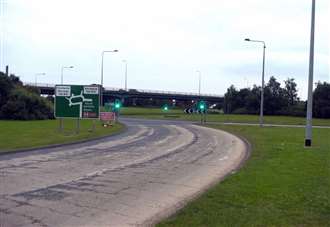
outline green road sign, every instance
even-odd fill
[[[81,118],[85,119],[92,118],[99,118],[100,96],[100,91],[99,86],[95,85],[85,85],[87,86],[79,85],[55,85],[55,118]]]

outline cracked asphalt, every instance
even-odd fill
[[[238,138],[228,133],[213,129],[201,127],[187,122],[147,120],[135,119],[122,119],[127,126],[127,132],[99,140],[56,148],[35,150],[22,153],[0,155],[0,226],[43,226],[149,226],[173,213],[189,201],[238,167],[246,155],[247,149],[245,143]]]

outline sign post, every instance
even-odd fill
[[[77,119],[77,131],[79,134],[79,129],[80,125],[79,123],[79,119],[99,119],[100,97],[100,87],[97,85],[55,85],[55,101],[54,105],[55,113],[55,118],[61,118],[59,119],[68,118],[73,118]],[[60,130],[63,131],[63,120],[60,123]]]

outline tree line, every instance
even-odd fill
[[[50,119],[54,118],[53,111],[53,105],[50,101],[45,98],[40,96],[40,92],[38,89],[28,86],[24,86],[18,77],[12,74],[8,76],[4,73],[0,71],[0,119],[17,120],[33,120]]]
[[[269,115],[279,115],[300,116],[302,117],[306,115],[306,102],[299,99],[298,95],[297,84],[293,78],[289,78],[284,81],[284,87],[282,87],[275,77],[271,77],[264,88],[264,114]],[[227,90],[224,97],[224,104],[223,108],[225,113],[230,114],[259,114],[260,110],[261,87],[255,85],[251,88],[236,89],[232,84]],[[318,82],[313,93],[313,116],[319,118],[330,118],[330,84]]]

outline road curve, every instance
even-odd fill
[[[183,206],[186,202],[235,169],[246,156],[247,149],[245,143],[238,138],[226,132],[202,127],[186,122],[179,122],[133,119],[123,119],[128,128],[124,133],[97,141],[49,149],[44,149],[21,153],[0,155],[0,226],[141,226],[150,225],[171,214]]]

